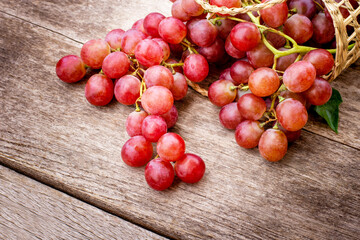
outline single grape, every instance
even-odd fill
[[[213,5],[215,5],[221,7],[223,6],[229,8],[237,8],[241,7],[241,1],[239,0],[210,0],[210,4]]]
[[[260,10],[260,15],[262,19],[269,27],[276,28],[284,24],[287,19],[288,15],[288,7],[285,1],[282,3],[276,4],[272,7],[266,8]],[[262,2],[265,2],[270,0],[262,0]]]
[[[142,125],[142,134],[146,139],[147,140],[151,142],[157,142],[161,136],[165,134],[167,131],[167,125],[165,121],[162,117],[155,115],[149,115],[143,120]]]
[[[204,11],[204,9],[199,4],[194,1],[196,0],[182,0],[181,5],[184,10],[188,15],[193,16],[197,16],[201,15]]]
[[[208,63],[204,57],[202,55],[198,54],[191,54],[185,59],[183,67],[184,75],[190,80],[194,82],[200,82],[204,80],[207,76],[209,72],[209,67]]]
[[[198,156],[194,154],[189,153],[185,154],[184,154],[183,158],[182,158],[175,163],[174,167],[176,175],[184,182],[187,183],[195,183],[199,182],[202,178],[205,172],[205,164],[203,160]]]
[[[254,70],[253,66],[249,63],[245,61],[241,60],[240,60],[238,61],[237,61],[231,66],[230,71],[231,78],[232,78],[235,85],[238,85],[242,83],[247,83],[249,78],[249,77]]]
[[[304,127],[308,119],[308,115],[307,111],[305,107],[302,103],[297,100],[290,98],[289,98],[278,104],[276,108],[276,112],[277,118],[280,123],[286,130],[291,131],[297,131]]]
[[[282,124],[278,124],[279,128],[279,130],[281,130],[286,136],[288,143],[290,143],[294,142],[300,138],[301,133],[301,129],[297,131],[289,131],[285,129],[280,125]]]
[[[307,90],[314,83],[316,76],[316,70],[314,66],[309,62],[305,61],[299,61],[290,65],[285,71],[283,77],[283,82],[288,89],[293,92],[302,92]]]
[[[78,82],[79,81],[85,76],[86,72],[85,66],[83,60],[79,57],[75,55],[68,55],[63,57],[57,62],[56,67],[56,73],[59,78],[60,79],[65,82],[70,83]]]
[[[182,0],[176,0],[172,5],[171,12],[172,16],[184,22],[185,22],[191,19],[191,16],[187,14],[181,5],[182,4]]]
[[[253,120],[258,120],[262,117],[266,110],[266,105],[265,101],[261,98],[251,93],[247,93],[240,97],[237,103],[237,107],[239,112],[244,119]]]
[[[167,125],[167,128],[169,128],[173,127],[176,123],[178,119],[178,112],[174,104],[171,109],[167,112],[164,114],[160,115],[165,121]]]
[[[103,106],[107,104],[112,100],[114,93],[114,85],[111,79],[104,75],[100,74],[93,74],[95,75],[91,76],[86,84],[85,89],[85,96],[89,103],[96,106]]]
[[[282,47],[286,44],[286,38],[276,33],[269,31],[264,31],[264,35],[265,37],[268,41],[274,48],[278,49]],[[280,30],[279,28],[278,30]]]
[[[144,77],[145,83],[147,87],[158,86],[162,86],[171,89],[174,83],[174,79],[172,74],[170,70],[163,66],[157,65],[156,65],[149,68],[145,71]]]
[[[332,93],[332,88],[329,82],[328,82],[324,79],[318,76],[315,80],[314,84],[307,90],[303,93],[303,94],[308,102],[313,105],[322,105],[328,102],[331,97]]]
[[[144,111],[138,111],[140,112],[135,111],[131,113],[130,113],[126,120],[126,130],[129,136],[131,137],[139,135],[142,135],[142,124],[143,120],[149,115]]]
[[[245,120],[240,123],[236,128],[235,133],[235,139],[238,145],[244,148],[253,148],[257,146],[259,142],[260,138],[264,131],[264,129],[259,125],[261,124],[257,121],[249,120]]]
[[[152,40],[158,43],[162,50],[163,56],[162,54],[163,58],[163,61],[166,61],[170,56],[170,52],[171,54],[169,44],[165,42],[162,38],[153,38]]]
[[[313,29],[313,34],[312,39],[316,42],[322,44],[330,42],[335,36],[335,29],[332,21],[329,21],[326,17],[324,13],[319,13],[312,19]]]
[[[241,115],[238,109],[237,104],[236,102],[232,102],[222,107],[219,113],[219,118],[220,122],[225,128],[230,129],[235,129],[244,119]]]
[[[221,107],[234,101],[235,97],[236,97],[236,93],[235,89],[230,89],[235,86],[234,85],[231,81],[227,80],[217,80],[211,84],[208,90],[208,95],[210,102],[217,106]]]
[[[180,160],[183,156],[185,152],[185,143],[181,136],[175,133],[167,133],[160,137],[158,141],[157,146],[157,152],[158,154],[161,158],[162,159],[166,161],[175,161]]]
[[[291,98],[297,100],[303,104],[305,107],[306,105],[306,101],[307,103],[305,96],[303,94],[299,93],[295,93],[288,90],[284,90],[286,91],[281,91],[279,95],[284,98],[286,99]]]
[[[186,96],[188,89],[188,87],[186,79],[184,75],[180,73],[176,72],[173,76],[174,79],[174,83],[170,89],[171,93],[172,92],[174,99],[175,100],[180,100]]]
[[[183,52],[183,46],[180,44],[170,44],[169,42],[170,51],[171,49],[171,54],[175,57],[180,58]]]
[[[231,74],[231,68],[227,68],[225,69],[220,73],[219,80],[227,80],[231,81],[234,85],[237,85],[237,83],[232,79]]]
[[[225,54],[224,41],[220,38],[218,37],[210,46],[206,47],[202,47],[198,49],[197,48],[198,53],[204,56],[209,63],[214,63],[219,61],[223,58]]]
[[[190,37],[193,42],[200,47],[206,47],[211,45],[215,40],[217,36],[218,32],[216,26],[212,24],[209,20],[205,19],[201,19],[201,20],[194,22],[194,24],[188,26],[189,34]]]
[[[139,63],[146,67],[150,67],[155,65],[159,65],[162,62],[163,58],[163,51],[159,44],[155,41],[151,39],[145,39],[138,43],[135,49],[135,56]]]
[[[231,30],[230,34],[230,38],[232,45],[236,48],[241,51],[248,51],[254,48],[260,43],[261,39],[261,35],[258,29],[255,24],[248,22],[241,22],[243,23],[239,23]]]
[[[185,24],[178,19],[173,17],[167,17],[160,22],[159,27],[159,33],[162,39],[168,43],[173,44],[179,44],[186,37],[187,31]]]
[[[85,64],[94,69],[99,69],[102,67],[102,63],[105,57],[109,54],[110,54],[110,47],[108,43],[104,40],[100,39],[95,39],[97,40],[91,40],[85,43],[81,49],[81,58],[84,62]]]
[[[228,54],[232,57],[236,59],[240,59],[246,56],[246,52],[245,51],[241,51],[236,48],[232,45],[230,36],[228,36],[225,42],[225,49]]]
[[[263,157],[267,160],[273,162],[275,162],[281,160],[285,155],[287,151],[288,143],[286,136],[282,131],[274,129],[267,129],[262,135],[259,142],[259,151],[262,156]]]
[[[116,29],[112,30],[106,35],[105,40],[109,45],[112,49],[117,49],[121,48],[121,44],[122,36],[125,31],[121,29]]]
[[[174,99],[173,98],[171,91],[169,89],[162,86],[154,86],[149,88],[144,92],[142,96],[141,101],[142,106],[147,113],[154,115],[159,115],[163,114],[167,112],[172,108]]]
[[[105,75],[113,79],[122,77],[124,75],[128,72],[130,65],[130,61],[125,53],[121,52],[113,52],[105,57],[105,58],[102,65],[102,69]]]
[[[114,91],[117,101],[125,105],[130,105],[135,104],[136,100],[138,99],[140,95],[140,91],[141,83],[138,78],[135,77],[131,75],[126,75],[122,77],[116,82]]]
[[[220,25],[216,25],[216,26],[218,30],[218,36],[224,40],[226,40],[228,37],[232,29],[238,22],[234,21],[235,20],[225,19],[222,19],[218,20],[220,23]]]
[[[312,23],[309,18],[303,15],[298,14],[294,14],[289,18],[287,20],[284,24],[284,33],[292,38],[299,44],[305,43],[307,41],[312,37],[313,33],[313,28]]]
[[[334,65],[334,59],[331,53],[324,49],[317,49],[309,52],[303,57],[303,60],[309,62],[315,67],[317,76],[321,76],[329,73],[332,69]]]
[[[254,48],[246,53],[249,61],[254,68],[266,67],[270,67],[273,65],[274,61],[274,54],[267,48],[265,44],[261,42]]]
[[[304,15],[310,19],[313,18],[317,11],[315,2],[312,0],[291,0],[288,2],[289,8],[290,9],[296,9],[296,13]]]
[[[293,53],[282,57],[279,57],[277,60],[276,69],[280,71],[284,71],[293,63],[294,63],[299,54],[297,53]],[[283,47],[278,49],[280,51],[285,51],[289,49],[283,48]]]
[[[149,14],[144,18],[144,20],[143,25],[146,32],[149,36],[156,38],[160,37],[158,30],[159,24],[165,17],[163,14],[157,12],[153,12]]]
[[[276,92],[280,85],[280,80],[276,72],[273,70],[269,68],[258,68],[250,75],[248,83],[251,92],[257,96],[262,97],[270,96],[272,94]]]
[[[133,29],[137,30],[141,32],[147,37],[149,37],[149,36],[146,32],[143,25],[144,19],[145,18],[143,18],[138,20],[132,25],[131,29]]]
[[[146,38],[146,35],[140,31],[133,29],[129,29],[131,30],[127,30],[123,35],[121,43],[121,50],[127,54],[129,55],[133,55],[135,51],[136,45],[140,42]]]
[[[160,191],[164,190],[170,187],[174,179],[175,174],[174,171],[173,167],[170,162],[165,161],[160,158],[158,158],[150,161],[145,168],[145,178],[148,185],[155,190]]]
[[[123,161],[128,165],[132,167],[140,167],[144,165],[150,161],[153,153],[153,148],[150,142],[145,139],[145,137],[141,136],[134,136],[129,139],[123,146],[121,150],[121,156]]]

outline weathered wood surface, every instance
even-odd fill
[[[236,144],[232,132],[221,128],[217,120],[218,109],[210,104],[208,100],[191,91],[186,98],[176,104],[179,110],[180,118],[174,130],[183,136],[187,144],[187,151],[196,153],[203,157],[207,165],[207,171],[203,180],[194,186],[177,181],[168,191],[156,192],[147,187],[143,174],[144,168],[129,168],[120,160],[121,145],[128,139],[124,127],[126,116],[134,109],[114,102],[103,108],[90,106],[82,95],[85,81],[70,85],[58,81],[53,70],[57,60],[63,55],[79,53],[80,44],[53,31],[63,31],[73,39],[79,31],[79,40],[105,36],[106,30],[100,27],[111,22],[102,5],[90,2],[89,6],[99,23],[88,26],[88,34],[78,27],[87,25],[92,17],[84,7],[76,13],[80,23],[69,18],[76,7],[87,6],[83,1],[55,3],[41,1],[34,15],[26,6],[27,1],[23,1],[23,7],[14,8],[14,3],[1,2],[1,9],[19,17],[13,17],[6,13],[0,14],[1,50],[0,104],[1,108],[0,125],[0,161],[5,165],[27,174],[32,177],[130,221],[167,236],[178,238],[230,239],[241,238],[273,238],[356,239],[360,232],[360,189],[359,144],[357,120],[353,115],[359,111],[358,98],[359,85],[358,76],[349,79],[349,74],[359,68],[350,69],[343,77],[350,82],[341,89],[342,94],[350,112],[341,112],[341,121],[345,123],[346,133],[338,136],[328,135],[329,129],[320,124],[308,127],[311,132],[304,131],[301,139],[292,145],[284,160],[275,164],[268,163],[261,158],[256,150],[242,150]],[[157,1],[141,11],[121,11],[121,18],[133,21],[156,9],[161,9],[168,1]],[[143,1],[132,1],[132,9],[141,8]],[[111,8],[121,9],[122,0]],[[56,30],[57,23],[64,27]],[[38,25],[25,22],[24,18]]]
[[[0,165],[0,239],[12,240],[23,239],[164,239],[164,238],[142,228],[74,198],[13,171]]]

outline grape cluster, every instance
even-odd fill
[[[104,39],[90,40],[83,45],[80,56],[70,55],[61,58],[56,66],[56,73],[61,80],[68,83],[73,83],[83,79],[87,68],[102,70],[89,78],[85,87],[85,96],[88,102],[96,106],[105,106],[115,97],[117,101],[125,105],[135,105],[135,111],[128,116],[126,122],[126,131],[131,138],[122,146],[121,157],[128,166],[139,167],[145,165],[145,179],[150,186],[157,190],[163,190],[169,187],[173,181],[175,174],[183,181],[189,183],[198,182],[204,174],[205,164],[199,156],[185,152],[185,143],[180,135],[167,131],[174,126],[178,118],[178,112],[173,102],[186,96],[189,82],[193,85],[204,80],[208,76],[210,67],[216,65],[224,68],[217,81],[213,82],[208,89],[209,100],[215,105],[221,107],[219,115],[220,121],[225,128],[234,129],[236,142],[242,147],[249,148],[258,147],[261,155],[269,161],[278,161],[285,155],[289,142],[296,140],[308,119],[307,109],[312,105],[321,105],[326,103],[332,95],[332,87],[322,76],[328,74],[334,66],[333,50],[324,50],[336,45],[334,28],[331,17],[321,0],[290,0],[260,11],[232,16],[206,12],[195,0],[172,0],[171,18],[155,12],[135,22],[130,30],[115,29],[109,32]],[[210,4],[231,8],[245,5],[239,0],[210,0]],[[152,143],[156,143],[157,156],[152,161],[153,153]],[[342,13],[345,17],[350,13],[342,7]],[[350,0],[355,8],[358,2]]]

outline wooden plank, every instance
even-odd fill
[[[109,30],[117,28],[129,29],[135,20],[145,17],[149,12],[157,11],[162,13],[167,16],[170,16],[171,2],[167,0],[157,1],[146,1],[142,0],[126,1],[106,1],[102,0],[95,3],[90,3],[87,1],[40,1],[29,1],[22,0],[18,1],[4,1],[0,2],[0,9],[9,14],[15,15],[26,20],[40,25],[76,40],[84,43],[90,39],[97,38],[103,38]],[[311,116],[310,120],[305,129],[323,136],[356,148],[360,150],[360,127],[358,126],[357,119],[360,113],[359,107],[360,85],[359,77],[360,69],[360,59],[358,63],[353,65],[335,80],[333,86],[339,90],[343,97],[344,102],[340,108],[340,113],[339,134],[335,134],[327,125],[325,121],[319,117]],[[214,72],[220,73],[216,69]]]
[[[0,165],[0,239],[103,239],[165,239],[158,235],[144,229],[74,198],[13,171]]]
[[[235,144],[233,132],[220,128],[217,117],[218,109],[210,104],[208,100],[191,91],[185,99],[176,104],[181,115],[174,131],[183,136],[187,144],[187,151],[199,154],[206,161],[207,171],[203,180],[194,186],[177,181],[168,191],[156,192],[147,187],[143,174],[144,168],[129,168],[120,159],[121,146],[128,138],[124,130],[125,117],[135,108],[121,105],[115,102],[106,107],[93,107],[88,104],[83,95],[85,81],[71,85],[60,82],[55,76],[54,66],[59,57],[67,53],[78,53],[81,45],[47,30],[1,13],[0,31],[4,33],[1,53],[0,104],[1,108],[0,123],[0,162],[70,194],[147,228],[171,237],[185,239],[248,239],[337,238],[356,239],[360,232],[360,191],[359,150],[332,141],[312,133],[305,132],[299,141],[293,144],[284,160],[274,164],[264,161],[255,150],[242,150]]]

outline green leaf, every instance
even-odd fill
[[[318,114],[325,119],[328,124],[332,130],[338,133],[339,110],[339,106],[342,102],[342,98],[340,94],[337,90],[333,88],[332,91],[332,95],[330,99],[326,104],[319,106],[315,106],[314,108],[317,113]]]

